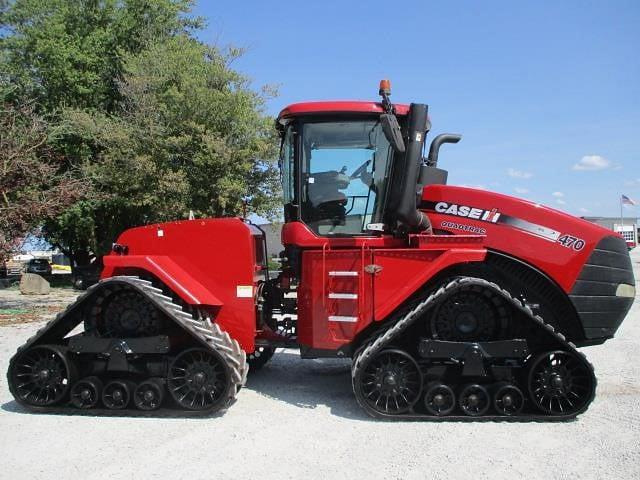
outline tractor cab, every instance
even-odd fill
[[[285,207],[285,218],[287,222],[300,221],[307,225],[315,234],[322,236],[341,236],[368,235],[382,230],[384,219],[384,207],[388,192],[388,180],[393,166],[394,150],[384,133],[380,119],[379,105],[367,101],[293,104],[282,113],[279,120],[282,134],[282,146],[280,159]]]
[[[284,198],[285,223],[301,222],[316,236],[334,238],[344,237],[394,235],[409,231],[431,231],[427,216],[416,209],[416,193],[419,182],[446,183],[446,174],[423,157],[425,137],[430,126],[427,114],[427,104],[395,105],[389,101],[390,86],[388,81],[382,81],[380,88],[381,102],[310,102],[290,105],[280,113],[277,123],[282,142],[280,160]],[[437,149],[443,140],[439,136],[440,141],[431,145],[437,163]]]

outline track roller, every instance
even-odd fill
[[[124,380],[113,380],[106,384],[102,393],[102,402],[106,408],[116,410],[125,409],[128,405],[131,399],[132,393],[134,387],[134,383]]]
[[[493,405],[498,414],[506,416],[518,415],[523,409],[525,400],[523,393],[517,386],[507,383],[499,383],[494,387],[493,401]]]
[[[100,400],[103,388],[103,383],[98,377],[92,376],[81,379],[72,386],[70,393],[70,401],[73,406],[80,409],[87,409],[96,407]]]
[[[62,402],[67,396],[76,376],[76,370],[72,361],[68,358],[65,347],[50,345],[37,345],[22,352],[11,361],[8,374],[9,386],[11,392],[19,402],[31,406],[50,406]]]
[[[479,384],[466,384],[459,393],[458,401],[460,408],[465,415],[472,416],[480,416],[486,413],[491,403],[489,393],[485,387]]]
[[[158,409],[161,405],[164,399],[165,387],[164,383],[161,379],[153,378],[141,382],[135,389],[133,395],[133,400],[136,407],[141,410],[149,411]]]
[[[456,398],[453,389],[449,386],[440,382],[432,382],[427,385],[424,400],[424,405],[429,413],[436,416],[445,416],[450,414],[454,409],[456,405]]]

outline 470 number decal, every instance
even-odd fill
[[[579,251],[583,249],[585,245],[585,241],[579,238],[569,235],[565,234],[558,237],[557,243],[563,246],[574,250]]]

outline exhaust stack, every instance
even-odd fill
[[[416,203],[418,178],[420,170],[423,149],[426,133],[428,129],[428,106],[424,104],[412,104],[410,106],[407,130],[406,152],[404,158],[404,168],[400,179],[399,200],[396,209],[396,216],[399,221],[414,231],[432,231],[430,220],[424,213],[417,209]]]

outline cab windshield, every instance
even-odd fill
[[[386,185],[393,153],[378,120],[360,120],[356,121],[328,121],[304,123],[301,127],[301,219],[320,235],[355,235],[381,229]]]

